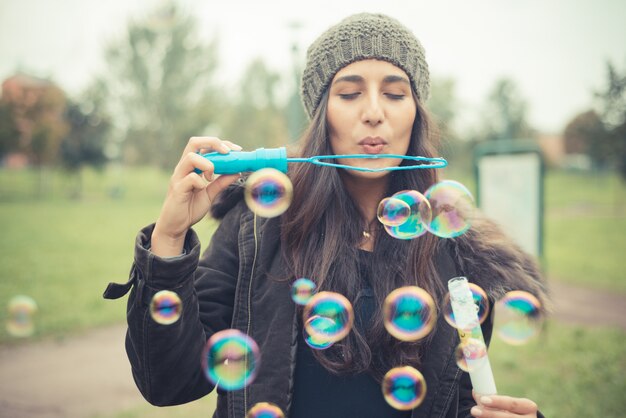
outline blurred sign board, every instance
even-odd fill
[[[510,237],[524,250],[537,257],[541,257],[543,253],[544,177],[544,164],[541,150],[533,140],[499,140],[480,143],[474,151],[474,166],[477,188],[477,204],[487,216],[497,222]]]

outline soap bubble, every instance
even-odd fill
[[[450,238],[459,236],[463,234],[470,228],[472,219],[475,211],[475,205],[474,198],[466,187],[458,182],[450,180],[445,180],[431,186],[424,194],[430,203],[432,210],[432,221],[426,224],[426,228],[433,234],[443,238]]]
[[[308,301],[304,308],[303,315],[303,320],[306,331],[313,337],[321,341],[336,342],[347,336],[351,329],[354,321],[354,317],[353,308],[350,302],[342,295],[332,292],[324,291],[316,294]]]
[[[335,322],[328,318],[315,315],[308,319],[304,327],[303,334],[306,344],[313,349],[320,350],[326,349],[333,345],[335,341],[323,336],[324,332],[331,329],[335,326]],[[307,328],[316,329],[316,335],[311,335],[307,332]]]
[[[459,368],[466,372],[471,372],[477,370],[485,365],[487,361],[487,348],[484,342],[479,339],[473,338],[466,338],[458,345],[455,351],[456,361]]]
[[[406,190],[393,194],[392,198],[405,202],[410,208],[410,214],[406,220],[401,225],[393,226],[384,225],[386,232],[393,237],[406,240],[416,238],[427,232],[426,227],[431,221],[432,216],[430,204],[424,195],[414,190]]]
[[[260,360],[260,352],[257,344],[252,338],[236,329],[227,329],[216,333],[209,339],[205,347],[202,358],[202,367],[206,376],[212,383],[225,390],[236,390],[241,389],[251,383],[256,376]]]
[[[251,174],[246,182],[244,195],[246,203],[251,210],[259,216],[269,218],[278,216],[285,212],[291,203],[293,193],[293,189],[291,181],[284,173],[272,168],[263,168]]]
[[[305,305],[315,292],[316,284],[312,280],[305,278],[298,278],[292,285],[291,289],[292,299],[296,304],[301,305]]]
[[[377,217],[382,224],[388,226],[399,226],[407,221],[411,213],[411,209],[408,203],[400,199],[392,197],[383,199],[379,204],[377,210]]]
[[[435,303],[432,297],[424,290],[416,286],[406,286],[394,290],[386,297],[383,306],[383,314],[384,326],[391,335],[400,340],[405,341],[415,341],[424,337],[430,333],[434,327],[437,318]]]
[[[421,404],[425,397],[426,393],[426,383],[422,374],[417,370],[411,366],[395,367],[388,371],[385,375],[382,382],[382,389],[384,398],[389,405],[398,410],[410,410],[415,408]]]
[[[495,312],[495,326],[497,335],[505,342],[512,345],[522,345],[538,334],[540,328],[542,323],[541,304],[537,298],[528,292],[522,291],[510,291],[496,303]]]
[[[35,329],[34,316],[38,309],[37,305],[34,299],[25,295],[18,295],[11,298],[8,303],[7,308],[8,313],[6,325],[7,332],[14,337],[28,337],[33,335]]]
[[[479,324],[482,324],[488,316],[490,311],[489,301],[486,292],[479,286],[474,283],[470,282],[468,284],[471,291],[474,302],[476,306]],[[450,293],[448,292],[443,299],[442,306],[444,318],[451,326],[457,328],[457,325],[455,321],[450,298]]]
[[[153,320],[158,323],[164,325],[172,324],[178,320],[182,313],[182,303],[180,297],[174,292],[166,290],[163,290],[158,292],[154,295],[150,304],[150,313]]]
[[[284,418],[284,414],[281,409],[277,406],[271,403],[265,402],[261,402],[254,405],[247,413],[246,418]]]

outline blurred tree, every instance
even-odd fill
[[[517,139],[530,138],[534,136],[534,131],[527,121],[527,103],[522,97],[515,82],[511,79],[503,78],[496,82],[488,97],[483,117],[482,125],[475,139],[480,140]]]
[[[442,138],[449,138],[456,137],[453,126],[454,121],[458,105],[455,95],[455,89],[456,85],[454,80],[449,78],[433,78],[431,81],[431,94],[427,104],[428,109],[433,116],[439,128]]]
[[[599,115],[593,110],[589,110],[574,117],[567,125],[563,133],[565,152],[568,154],[581,154],[588,155],[595,167],[604,165],[609,155],[608,150],[608,133]]]
[[[0,161],[7,154],[17,150],[19,145],[19,139],[20,133],[14,119],[12,104],[4,101],[0,99]]]
[[[287,126],[289,134],[289,139],[293,142],[297,141],[302,135],[308,124],[308,118],[301,100],[300,91],[300,87],[302,72],[302,64],[300,60],[300,49],[297,41],[295,41],[297,37],[297,32],[302,28],[302,24],[297,21],[291,21],[288,25],[293,35],[294,40],[291,45],[292,61],[292,84],[291,91],[285,109],[285,113],[287,120]]]
[[[201,42],[198,37],[196,20],[180,11],[174,2],[170,2],[153,13],[147,19],[131,22],[128,27],[126,38],[120,41],[111,43],[106,50],[107,73],[102,76],[101,82],[107,89],[107,111],[112,117],[118,131],[126,161],[145,164],[154,163],[170,171],[180,157],[183,148],[191,136],[204,134],[204,129],[213,122],[217,108],[216,91],[214,76],[217,63],[217,44],[215,40],[207,44]]]
[[[447,159],[451,170],[456,172],[470,169],[472,160],[470,150],[471,144],[466,137],[462,138],[459,135],[454,126],[458,108],[458,101],[456,95],[456,84],[454,79],[433,77],[431,80],[431,93],[430,98],[427,102],[427,107],[432,116],[439,134],[441,142],[441,156]]]
[[[36,185],[36,195],[40,197],[49,190],[47,186],[48,178],[44,173],[44,168],[55,164],[58,160],[60,143],[67,132],[68,127],[63,115],[65,111],[66,101],[65,92],[51,81],[19,73],[5,80],[2,85],[2,102],[9,113],[18,134],[18,140],[17,147],[12,149],[26,156],[29,163],[37,168],[39,172],[39,179]]]
[[[607,62],[607,76],[606,85],[603,90],[595,94],[598,103],[599,113],[607,132],[606,141],[606,145],[602,146],[600,151],[605,155],[606,160],[615,166],[623,180],[626,180],[626,70],[622,74],[615,68],[611,62]]]
[[[277,90],[280,84],[280,76],[268,68],[262,59],[257,58],[249,64],[242,78],[238,95],[225,116],[226,122],[223,126],[223,138],[231,140],[246,149],[254,149],[260,147],[273,147],[285,145],[289,140],[289,136],[285,114],[277,99]]]
[[[99,169],[106,163],[107,157],[105,152],[107,135],[111,126],[110,119],[102,111],[101,98],[88,92],[80,102],[72,102],[68,105],[65,116],[70,128],[68,133],[61,144],[61,158],[63,166],[74,175],[76,183],[72,193],[73,197],[78,198],[82,196],[82,167],[91,166]]]

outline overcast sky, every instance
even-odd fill
[[[290,46],[295,37],[304,50],[323,30],[350,14],[363,11],[380,12],[394,16],[411,29],[424,45],[432,75],[439,77],[450,77],[456,80],[461,120],[474,120],[495,80],[504,76],[514,79],[530,106],[529,119],[535,127],[548,132],[560,132],[570,118],[591,106],[593,92],[604,85],[607,60],[611,60],[621,71],[626,71],[626,0],[376,0],[322,0],[308,1],[286,0],[221,0],[179,0],[184,9],[194,14],[201,23],[203,38],[219,35],[220,55],[220,79],[226,85],[235,85],[247,62],[260,55],[274,70],[285,72],[292,63]],[[129,19],[144,17],[164,0],[0,0],[0,80],[20,69],[40,77],[51,77],[72,95],[78,93],[103,66],[102,50],[112,40],[121,37]],[[296,36],[288,24],[295,21],[303,25]]]

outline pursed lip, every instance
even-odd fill
[[[380,137],[366,137],[359,141],[358,145],[362,148],[363,153],[368,154],[381,154],[387,143],[385,139]]]
[[[383,138],[379,137],[365,137],[358,142],[358,145],[362,145],[361,146],[365,145],[374,146],[383,145],[387,145],[387,141]]]

